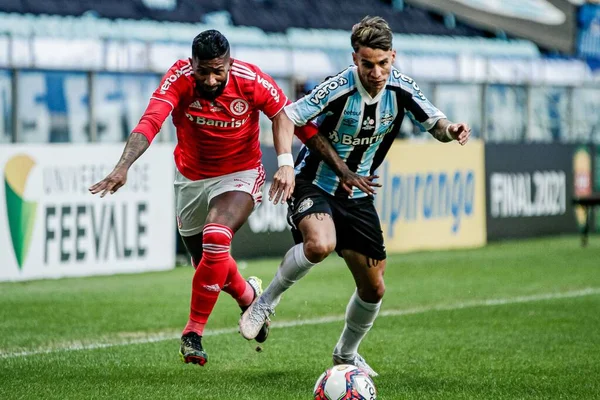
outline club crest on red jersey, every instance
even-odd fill
[[[234,99],[230,104],[230,111],[235,115],[240,116],[244,114],[248,111],[249,107],[248,103],[245,100],[241,99]]]

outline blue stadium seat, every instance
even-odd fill
[[[0,6],[0,10],[4,12],[13,13],[24,13],[25,11],[24,5],[22,0],[2,0],[2,2]]]

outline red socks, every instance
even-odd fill
[[[222,290],[229,294],[238,302],[241,307],[249,306],[254,299],[254,291],[252,288],[239,272],[236,264],[232,257],[230,260],[226,286]]]
[[[192,282],[191,309],[189,321],[183,332],[183,334],[193,331],[202,336],[207,320],[213,309],[221,290],[225,284],[228,274],[227,261],[231,258],[229,251],[233,233],[229,228],[223,225],[215,224],[206,224],[203,230],[203,254],[200,263],[197,267]]]
[[[224,225],[216,224],[206,224],[203,230],[203,254],[200,263],[196,268],[192,283],[191,309],[189,321],[182,334],[193,331],[202,336],[207,320],[215,305],[221,290],[230,294],[242,306],[248,306],[254,299],[254,292],[250,285],[245,281],[239,272],[236,264],[229,251],[233,234],[232,230]]]

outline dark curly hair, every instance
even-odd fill
[[[206,30],[197,35],[193,40],[192,49],[192,58],[199,60],[211,60],[217,58],[223,57],[228,55],[230,50],[230,46],[228,41],[225,36],[216,30]]]

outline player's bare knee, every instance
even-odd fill
[[[366,283],[362,285],[358,288],[358,294],[361,299],[366,302],[371,303],[377,303],[382,300],[385,293],[385,285],[383,279],[382,279],[377,282],[371,283]]]
[[[374,295],[377,300],[377,301],[381,301],[384,296],[385,292],[385,285],[383,280],[381,280],[376,286],[374,289]]]
[[[330,253],[334,251],[335,247],[335,241],[326,240],[322,239],[310,239],[304,242],[304,251],[307,258],[310,262],[317,263],[323,261]]]

